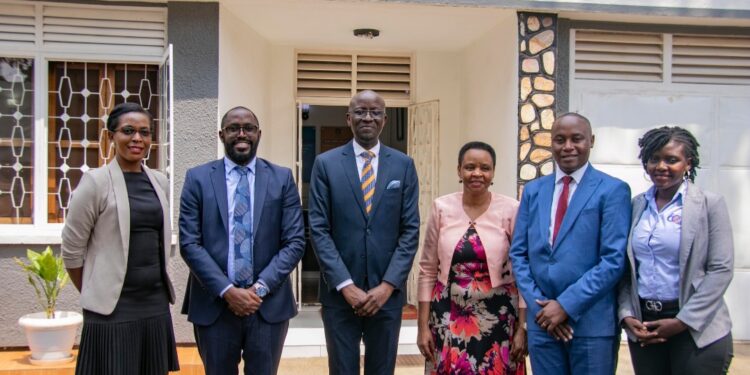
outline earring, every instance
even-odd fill
[[[643,174],[644,179],[648,182],[652,182],[650,178],[650,177],[646,171],[644,171]]]
[[[494,182],[491,182],[490,185],[494,185]]]
[[[464,183],[462,182],[464,181],[460,179],[458,182],[460,184]]]

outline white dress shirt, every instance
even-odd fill
[[[368,151],[360,145],[355,141],[352,142],[359,176],[360,176],[360,182],[362,178],[364,165],[366,161],[364,157],[360,156],[363,152]],[[378,161],[379,157],[380,145],[381,147],[379,140],[376,145],[369,150],[376,155],[371,159],[371,164],[374,174],[375,181],[377,181]],[[352,279],[347,279],[336,286],[337,291],[341,291],[345,287],[354,283]]]
[[[555,185],[551,209],[551,216],[548,241],[551,246],[553,245],[553,239],[555,220],[558,204],[564,184],[562,180],[567,174],[564,172],[555,164]],[[572,179],[569,184],[568,199],[568,207],[577,188],[589,165],[588,161],[586,164],[569,175]]]

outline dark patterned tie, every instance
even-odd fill
[[[363,193],[366,212],[368,216],[372,208],[372,200],[375,189],[375,180],[374,171],[371,162],[375,155],[372,151],[364,151],[359,155],[365,159],[365,161],[362,172],[361,183],[361,188]]]
[[[240,179],[236,189],[234,204],[233,220],[234,258],[234,280],[237,285],[241,287],[246,287],[252,284],[253,278],[253,268],[252,245],[253,241],[252,224],[252,201],[250,195],[249,184],[247,174],[249,170],[245,167],[238,166],[234,168],[240,173]]]
[[[568,205],[569,187],[572,177],[568,176],[564,176],[562,179],[563,183],[563,188],[559,198],[556,212],[555,217],[554,229],[553,234],[553,239],[552,243],[554,244],[562,222],[564,218]]]

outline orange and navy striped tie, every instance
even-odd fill
[[[366,212],[368,216],[372,208],[372,199],[374,195],[375,185],[375,177],[373,168],[371,162],[375,155],[372,151],[365,151],[359,155],[365,159],[365,162],[362,170],[361,183],[361,188],[363,193]]]

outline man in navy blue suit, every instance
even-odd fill
[[[405,300],[405,285],[418,245],[419,227],[417,174],[412,159],[400,152],[381,144],[378,137],[386,123],[385,102],[377,93],[367,90],[357,94],[351,99],[346,121],[353,133],[354,141],[319,155],[314,163],[311,180],[309,219],[314,249],[321,267],[320,298],[328,352],[329,374],[359,374],[360,341],[365,344],[365,374],[394,374],[402,310]]]
[[[515,227],[510,255],[518,287],[527,303],[528,343],[533,373],[542,374],[614,374],[620,332],[616,316],[617,293],[616,286],[624,270],[626,248],[631,211],[630,190],[627,184],[595,169],[588,161],[594,138],[589,120],[575,112],[558,116],[552,127],[552,151],[555,161],[555,173],[528,183],[524,188]]]
[[[222,119],[219,136],[225,148],[226,157],[188,170],[182,192],[179,221],[181,254],[191,271],[182,310],[193,324],[197,344],[207,375],[237,374],[240,357],[244,360],[244,374],[273,374],[277,372],[289,321],[297,312],[289,276],[304,254],[304,227],[298,191],[290,170],[256,157],[261,132],[256,114],[244,107],[235,107],[227,112]]]

